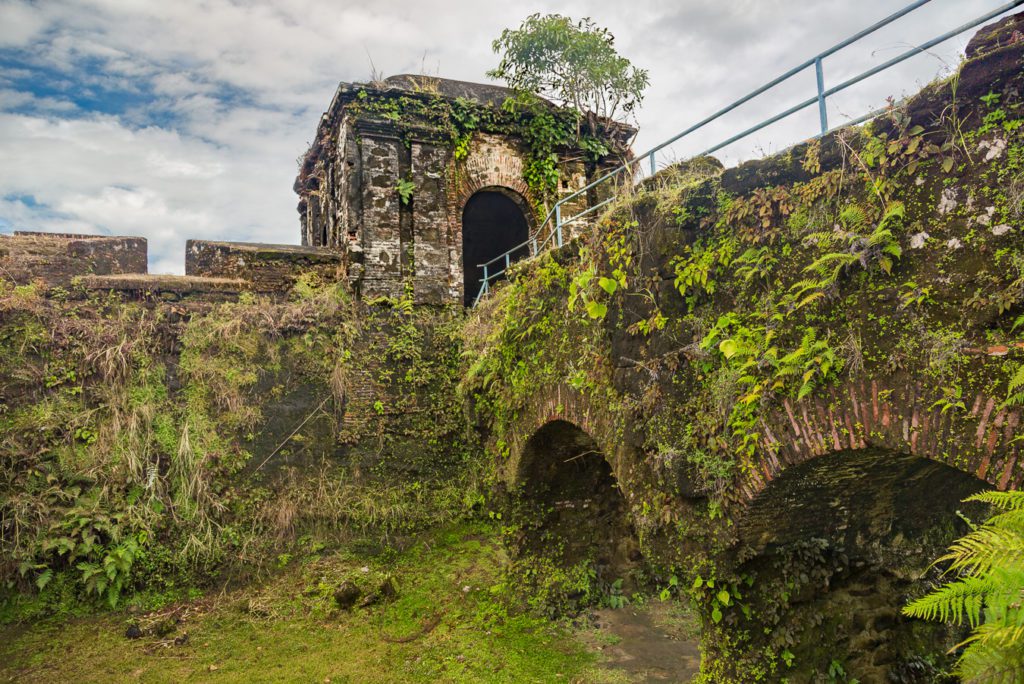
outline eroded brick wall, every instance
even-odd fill
[[[332,280],[343,276],[343,256],[335,250],[314,247],[194,240],[188,240],[186,248],[185,275],[211,278],[238,279],[247,281],[254,290],[266,292],[283,291],[292,287],[301,274],[314,273],[321,278]]]
[[[0,235],[0,275],[20,285],[39,280],[47,286],[68,286],[76,276],[95,275],[112,275],[147,272],[147,242],[145,238],[120,236],[116,237],[19,231],[11,235]]]

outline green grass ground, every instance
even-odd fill
[[[620,671],[602,668],[599,657],[562,625],[530,617],[508,615],[495,595],[504,555],[492,529],[477,524],[456,526],[423,538],[403,552],[367,557],[344,551],[287,561],[285,570],[265,584],[170,606],[155,614],[134,616],[122,611],[84,618],[3,627],[0,633],[0,681],[37,682],[437,682],[627,682]],[[397,597],[376,605],[345,611],[336,608],[333,591],[347,579],[369,592],[390,575],[398,588]],[[147,632],[142,638],[126,639],[126,627],[134,621]],[[180,620],[160,636],[154,625],[172,625],[175,616]]]

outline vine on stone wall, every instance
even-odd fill
[[[355,100],[346,106],[354,114],[366,114],[387,120],[399,129],[407,145],[426,128],[439,134],[443,142],[452,147],[454,160],[461,163],[469,154],[475,132],[486,132],[502,134],[523,140],[526,145],[527,156],[523,178],[539,206],[557,199],[565,151],[577,147],[586,161],[595,162],[618,150],[612,140],[585,130],[577,137],[577,119],[575,113],[526,94],[506,98],[501,107],[487,106],[462,97],[452,99],[428,92],[400,95],[371,94],[365,89],[359,91]]]

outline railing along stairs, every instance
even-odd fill
[[[779,121],[817,104],[821,130],[812,138],[819,138],[837,129],[864,123],[885,112],[886,108],[878,109],[830,129],[828,121],[827,98],[838,93],[1010,10],[1024,4],[1024,0],[1013,0],[898,55],[834,86],[825,88],[823,60],[932,1],[917,0],[907,6],[832,46],[640,155],[635,157],[580,189],[556,201],[533,237],[478,267],[484,269],[480,289],[473,303],[474,308],[497,279],[504,275],[513,262],[523,257],[533,257],[552,247],[561,247],[564,243],[564,227],[595,212],[616,199],[614,188],[607,198],[573,215],[563,216],[563,206],[594,189],[624,176],[635,182],[644,162],[648,163],[651,176],[657,172],[657,154],[667,147],[692,134],[744,104],[807,69],[815,68],[816,94],[708,148],[694,157],[709,155]],[[545,238],[538,239],[550,225]]]

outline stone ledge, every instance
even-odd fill
[[[12,237],[27,238],[38,238],[44,240],[145,240],[145,238],[138,236],[89,234],[73,233],[64,233],[40,231],[17,230],[12,233]]]
[[[233,251],[250,253],[265,258],[283,258],[287,255],[297,255],[312,258],[318,258],[326,262],[341,262],[341,255],[338,251],[328,248],[286,244],[238,242],[189,239],[187,243],[187,250],[195,249],[221,249]]]
[[[335,280],[343,275],[344,257],[341,252],[329,248],[289,245],[189,240],[186,246],[185,271],[187,276],[235,279],[241,279],[251,284],[250,289],[267,292],[284,292],[291,288],[302,275],[311,272],[326,280]]]
[[[19,231],[11,235],[0,235],[0,268],[6,277],[19,284],[40,280],[48,286],[66,286],[75,276],[147,273],[147,240],[141,237],[69,234]]]
[[[252,289],[251,283],[243,279],[178,275],[119,274],[121,275],[88,275],[77,278],[75,282],[88,289],[159,293],[164,292],[180,294],[193,294],[210,293],[235,294]]]

